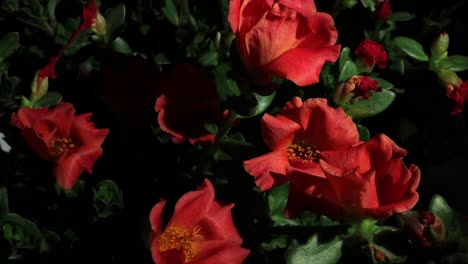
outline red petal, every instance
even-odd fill
[[[299,13],[306,17],[310,16],[317,12],[316,7],[314,1],[306,0],[278,0],[277,2],[283,5],[295,10]]]
[[[233,241],[241,244],[243,241],[238,232],[234,224],[231,211],[235,204],[232,203],[228,205],[222,206],[217,202],[215,201],[212,205],[209,211],[199,224],[204,235],[207,239],[205,240],[216,240],[220,239]],[[208,235],[208,229],[213,231],[212,235]]]
[[[71,134],[72,140],[76,141],[75,144],[82,145],[97,146],[101,146],[105,139],[109,133],[109,129],[99,129],[95,127],[93,122],[90,122],[91,113],[75,116],[73,121],[72,126]]]
[[[162,230],[162,218],[163,210],[167,201],[163,200],[152,207],[150,214],[149,219],[151,226],[151,230],[150,241],[148,242],[152,243],[155,237],[156,237],[161,234]]]
[[[237,264],[241,264],[246,259],[250,252],[250,250],[241,247],[238,243],[230,241],[222,240],[215,240],[211,241],[206,241],[197,243],[195,248],[196,252],[192,263],[195,264],[218,264],[222,263]]]
[[[237,32],[239,27],[239,18],[240,14],[241,2],[243,2],[243,0],[231,0],[229,3],[229,9],[228,20],[230,24],[231,29],[233,32]]]
[[[301,116],[302,122],[307,124],[304,128],[307,130],[303,133],[313,142],[306,142],[311,145],[316,145],[320,151],[349,147],[359,142],[359,134],[356,125],[350,117],[340,108],[336,109],[327,105],[325,100],[309,99],[304,102],[302,107]]]
[[[301,129],[301,126],[295,122],[283,116],[279,115],[275,117],[268,114],[264,114],[261,121],[261,131],[263,139],[265,143],[271,150],[275,150],[284,149],[288,147],[292,142],[295,136],[295,132]]]
[[[80,147],[71,154],[66,156],[54,167],[53,172],[57,182],[62,188],[67,189],[72,189],[79,177],[83,171],[87,171],[88,173],[92,173],[92,168],[94,164],[99,158],[104,153],[100,147],[90,146],[84,146]]]
[[[201,218],[205,216],[211,207],[214,200],[215,195],[213,187],[209,180],[205,179],[205,180],[200,189],[196,191],[192,191],[185,194],[178,200],[175,206],[173,217],[169,221],[168,225],[173,226],[183,227],[191,231],[197,224]]]
[[[292,81],[299,86],[305,86],[317,83],[319,80],[319,76],[325,62],[335,62],[339,56],[341,47],[339,44],[334,46],[326,47],[319,49],[295,48],[284,53],[280,56],[263,67],[265,70],[270,71],[278,77],[287,79]]]
[[[312,32],[303,39],[301,41],[297,48],[320,49],[322,48],[331,47],[337,43],[338,33],[335,27],[333,18],[330,14],[322,12],[317,12],[307,18],[308,25],[311,29]]]
[[[338,205],[336,195],[326,179],[318,178],[310,175],[298,173],[295,173],[290,175],[290,182],[287,204],[285,210],[285,215],[289,218],[294,218],[306,210],[309,210],[315,213],[325,215],[333,219],[339,219],[341,216],[341,209]]]
[[[286,171],[286,167],[289,163],[288,155],[285,150],[283,151],[279,151],[271,152],[266,154],[243,162],[244,169],[251,175],[255,178],[255,184],[259,187],[261,191],[265,191],[275,186],[285,183],[287,180]]]

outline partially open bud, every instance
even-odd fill
[[[91,25],[91,30],[97,34],[98,35],[102,36],[106,35],[107,31],[107,27],[106,20],[99,11],[97,11],[96,16],[92,21],[93,21]]]
[[[352,101],[362,99],[370,99],[370,93],[376,91],[378,88],[378,82],[374,80],[367,76],[353,76],[344,82],[340,83],[335,89],[333,93],[333,99],[336,104],[343,104]]]
[[[416,211],[412,210],[399,214],[397,218],[400,226],[408,232],[411,238],[416,245],[420,247],[431,247],[433,242],[439,241],[445,239],[445,229],[439,217],[430,212],[426,211]]]
[[[431,46],[431,55],[432,59],[439,59],[447,56],[447,50],[449,46],[449,35],[444,32],[440,34],[438,38],[434,40]]]
[[[47,93],[48,89],[48,80],[49,80],[48,76],[40,76],[39,71],[35,73],[35,75],[31,84],[31,94],[30,99],[34,101],[39,99],[41,98]]]

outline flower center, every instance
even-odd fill
[[[71,138],[64,138],[54,137],[52,140],[51,145],[49,149],[49,153],[51,157],[55,158],[58,157],[68,150],[75,147],[75,145],[72,141]]]
[[[304,141],[303,141],[299,144],[292,144],[287,148],[288,154],[290,160],[295,159],[299,159],[303,161],[304,162],[317,162],[320,158],[320,152],[318,148],[314,145],[310,146],[305,145]]]
[[[174,249],[181,251],[184,256],[184,264],[192,261],[194,254],[195,250],[193,246],[193,242],[199,241],[203,240],[203,236],[200,233],[201,230],[199,226],[197,226],[192,230],[190,231],[183,228],[175,227],[170,227],[166,229],[163,233],[160,238],[160,251],[163,252],[168,251]]]

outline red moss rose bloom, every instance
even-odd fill
[[[237,45],[242,59],[246,67],[255,77],[260,82],[265,83],[269,81],[273,75],[290,80],[300,86],[305,86],[319,82],[319,75],[325,62],[335,62],[340,54],[340,45],[336,45],[338,34],[334,25],[333,19],[329,14],[322,12],[317,12],[314,0],[230,0],[230,6],[228,19],[232,30],[236,35]]]
[[[346,218],[359,219],[370,217],[377,219],[385,219],[396,213],[408,211],[417,203],[419,196],[416,190],[420,181],[420,171],[418,167],[412,164],[409,168],[401,161],[407,152],[398,146],[389,138],[382,134],[378,134],[368,142],[345,149],[331,151],[323,154],[320,164],[325,173],[325,177],[312,177],[306,174],[297,172],[290,175],[290,193],[288,199],[286,211],[286,216],[293,217],[307,209],[327,216],[336,220],[342,220]]]
[[[11,121],[14,126],[19,128],[27,143],[36,154],[42,158],[50,161],[54,163],[53,173],[58,184],[65,189],[72,189],[83,170],[91,173],[95,162],[100,158],[103,153],[101,146],[110,131],[107,129],[97,129],[92,122],[89,121],[91,113],[75,115],[75,109],[71,103],[62,102],[52,108],[42,108],[36,109],[24,108],[20,108],[18,112],[12,114]]]
[[[358,56],[358,59],[363,61],[367,66],[371,67],[375,64],[381,69],[387,67],[388,58],[388,54],[384,47],[379,43],[370,39],[366,39],[362,42],[361,42],[355,52],[356,56]]]
[[[163,230],[163,216],[162,215],[165,204],[164,200],[156,204],[152,209],[150,214],[151,232],[150,239],[152,256],[155,263],[160,264],[183,264],[187,263],[200,264],[211,264],[228,263],[233,264],[242,263],[249,254],[250,250],[240,247],[243,241],[236,229],[232,219],[231,210],[235,204],[223,205],[214,200],[215,195],[213,186],[209,180],[205,179],[204,182],[197,191],[192,191],[187,193],[180,198],[175,206],[174,213]]]
[[[168,78],[162,88],[165,93],[158,97],[155,104],[155,111],[158,112],[158,122],[162,130],[173,135],[172,140],[177,143],[180,143],[187,139],[193,144],[214,142],[215,136],[207,131],[204,125],[205,120],[211,120],[220,123],[223,119],[223,113],[220,108],[218,95],[214,84],[203,69],[189,64],[181,64],[175,66],[170,73]]]
[[[261,132],[265,143],[272,151],[266,154],[244,161],[243,164],[246,171],[255,178],[256,185],[263,191],[284,183],[289,179],[289,172],[300,171],[304,173],[324,177],[324,173],[319,164],[322,155],[334,149],[348,147],[360,142],[357,127],[350,117],[340,108],[336,109],[327,105],[327,99],[310,98],[303,102],[300,97],[295,97],[286,104],[276,117],[266,113],[261,120]]]
[[[386,20],[390,18],[390,16],[392,13],[390,1],[386,0],[379,2],[377,6],[377,14],[378,18]]]
[[[451,110],[451,115],[456,115],[460,113],[464,110],[464,105],[468,100],[468,81],[462,81],[459,86],[456,86],[451,84],[447,84],[446,87],[446,92],[447,97],[454,101],[454,105],[452,111]]]

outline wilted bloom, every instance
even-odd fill
[[[369,99],[371,93],[378,90],[378,82],[374,80],[367,76],[353,76],[344,82],[340,83],[335,89],[333,93],[333,98],[334,102],[338,104],[342,104],[347,102],[354,98],[360,98]]]
[[[379,2],[376,7],[377,9],[377,17],[381,19],[385,20],[389,19],[392,12],[391,7],[390,1],[389,0],[385,0]]]
[[[240,55],[246,67],[256,81],[261,84],[267,84],[271,79],[272,75],[290,80],[300,86],[305,86],[319,82],[319,75],[325,62],[335,62],[340,55],[340,45],[336,44],[338,34],[334,25],[334,20],[329,14],[322,12],[317,12],[314,0],[299,0],[295,1],[285,0],[274,1],[270,0],[230,0],[229,14],[228,18],[232,30],[236,35],[236,41]]]
[[[445,239],[445,228],[442,222],[439,217],[432,213],[427,211],[418,211],[410,210],[410,211],[399,214],[397,219],[400,226],[409,233],[409,235],[416,245],[420,247],[431,247],[433,242]]]
[[[54,163],[53,173],[58,184],[65,189],[72,189],[83,170],[91,173],[95,162],[102,156],[103,152],[101,146],[109,132],[109,129],[97,129],[92,122],[89,121],[91,113],[75,115],[75,109],[71,103],[66,103],[62,102],[52,108],[45,107],[36,109],[24,108],[20,108],[17,113],[13,113],[11,119],[12,124],[20,129],[23,136],[26,142],[35,153],[42,158]]]
[[[232,218],[231,210],[235,204],[224,205],[214,200],[215,196],[214,189],[210,181],[205,179],[203,183],[198,190],[189,192],[182,196],[177,203],[173,214],[164,228],[163,225],[163,210],[166,203],[164,200],[156,204],[152,209],[150,214],[151,232],[150,239],[152,256],[155,263],[160,264],[182,264],[195,263],[199,264],[218,263],[229,263],[233,264],[242,263],[251,251],[240,246],[244,242],[237,231]]]
[[[271,149],[269,153],[244,161],[243,164],[246,171],[255,178],[256,185],[263,191],[286,182],[291,172],[298,171],[324,178],[324,173],[320,167],[319,162],[323,154],[336,149],[349,147],[360,142],[357,127],[350,117],[340,108],[336,109],[327,105],[327,99],[317,98],[310,98],[303,102],[300,97],[295,97],[286,104],[278,115],[274,116],[265,113],[261,121],[261,131],[265,144]]]
[[[290,174],[290,190],[286,210],[286,216],[293,217],[305,210],[310,210],[317,213],[325,215],[335,220],[374,218],[379,219],[386,219],[394,214],[409,210],[417,203],[419,196],[416,190],[420,181],[420,169],[415,165],[411,164],[409,168],[401,161],[407,152],[398,146],[389,138],[382,134],[376,134],[370,141],[344,149],[333,150],[323,154],[319,164],[324,172],[324,176],[320,177],[297,171]]]
[[[459,86],[453,85],[449,83],[446,84],[446,91],[447,97],[454,101],[455,104],[451,112],[451,115],[455,115],[461,113],[464,109],[464,105],[468,100],[468,81],[462,81]]]
[[[223,113],[220,108],[219,101],[215,85],[203,69],[189,64],[181,64],[174,66],[168,78],[167,82],[163,84],[164,94],[157,98],[154,109],[158,112],[158,122],[162,130],[171,134],[174,142],[179,143],[188,139],[191,144],[214,142],[215,136],[207,131],[204,123],[208,120],[221,123],[223,119]]]
[[[366,39],[362,42],[361,42],[355,52],[357,57],[357,62],[363,64],[368,67],[372,67],[376,65],[380,68],[384,68],[387,66],[388,58],[388,54],[384,47],[379,43],[370,39]]]

